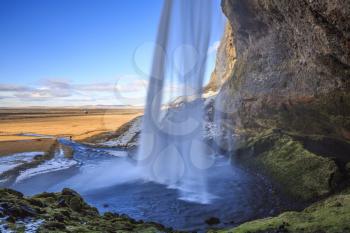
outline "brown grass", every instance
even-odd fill
[[[105,110],[89,110],[89,114],[85,114],[83,110],[79,109],[57,110],[39,109],[27,110],[0,110],[0,141],[30,139],[31,137],[16,136],[18,134],[27,133],[31,133],[61,137],[67,137],[71,136],[75,140],[84,140],[84,139],[103,132],[114,131],[120,126],[138,116],[142,114],[142,110],[137,109]]]
[[[38,139],[27,140],[7,141],[1,141],[0,144],[0,156],[2,156],[15,153],[27,152],[38,151],[42,151],[48,153],[56,141],[54,138],[42,138]]]

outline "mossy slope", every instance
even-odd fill
[[[8,189],[0,189],[0,217],[5,219],[7,227],[15,232],[24,232],[24,226],[19,221],[28,218],[44,220],[43,224],[38,229],[38,233],[67,232],[87,232],[91,233],[98,232],[173,232],[169,229],[165,229],[162,225],[155,223],[145,223],[142,221],[136,221],[126,216],[108,212],[101,216],[97,209],[86,204],[79,194],[72,190],[68,189],[64,189],[59,193],[44,193],[31,197],[24,197],[21,193]]]
[[[345,233],[350,232],[350,194],[339,194],[325,200],[312,205],[301,212],[286,212],[276,217],[253,221],[243,224],[236,228],[216,231],[214,230],[209,232],[228,233],[228,232],[235,233]]]
[[[301,143],[286,135],[271,133],[266,133],[250,139],[238,151],[239,159],[255,169],[259,169],[264,173],[268,175],[279,184],[283,187],[284,190],[293,196],[305,200],[310,200],[324,196],[331,193],[336,185],[339,174],[338,168],[334,161],[329,158],[319,156],[305,149]]]

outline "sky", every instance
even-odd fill
[[[148,75],[152,58],[152,45],[155,41],[163,0],[0,0],[0,107],[47,106],[117,105],[143,105],[148,81]],[[216,17],[213,23],[214,29],[208,52],[208,71],[206,76],[207,80],[215,62],[215,55],[222,33],[224,21],[220,8],[220,0],[212,0],[216,3],[214,9]]]

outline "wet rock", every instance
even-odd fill
[[[222,69],[223,74],[229,74],[228,80],[222,85],[221,92],[223,99],[224,113],[228,113],[237,131],[249,133],[256,133],[266,129],[277,128],[306,135],[329,135],[350,141],[350,78],[350,47],[349,39],[350,17],[350,2],[342,0],[326,1],[298,1],[222,0],[223,10],[228,19],[229,25],[232,29],[231,35],[222,37],[221,47],[228,46],[237,53],[232,55],[224,50],[218,50],[216,70]],[[235,66],[222,66],[229,63],[235,61]]]
[[[14,223],[16,222],[16,218],[13,216],[8,216],[6,219],[7,222]]]
[[[22,205],[18,206],[16,205],[12,205],[8,208],[4,209],[4,213],[7,215],[14,216],[12,217],[19,218],[32,217],[37,215],[37,211],[31,207],[26,205]]]
[[[67,207],[67,205],[65,199],[61,197],[58,201],[57,205],[60,207]]]
[[[349,176],[350,176],[350,162],[346,164],[346,171]]]
[[[63,223],[51,221],[49,222],[44,223],[43,228],[45,228],[51,230],[62,230],[66,229],[66,227]]]
[[[69,205],[69,207],[73,210],[78,212],[79,211],[82,209],[83,205],[80,197],[76,196],[75,196],[70,200]]]
[[[30,204],[34,205],[35,206],[42,207],[46,207],[46,206],[40,199],[34,198],[32,198],[28,200]]]
[[[103,216],[103,217],[107,219],[111,219],[115,217],[119,217],[119,215],[111,212],[105,212]]]
[[[64,188],[61,193],[62,193],[62,195],[72,196],[76,196],[77,197],[82,198],[77,192],[73,190],[68,188]]]
[[[205,221],[206,224],[211,225],[215,225],[220,224],[220,219],[215,217],[210,217],[212,218],[209,218],[206,220]]]
[[[50,193],[44,192],[43,193],[35,195],[35,196],[32,197],[37,198],[43,198],[54,197],[52,198],[56,197],[54,193]]]
[[[62,210],[60,213],[64,216],[68,218],[69,218],[71,214],[70,213],[70,212],[66,210]]]
[[[6,189],[2,189],[2,192],[10,194],[20,198],[24,197],[23,196],[23,194],[17,191],[10,189],[4,188]]]
[[[58,222],[64,222],[65,218],[65,216],[59,213],[55,213],[53,217],[54,220]]]
[[[24,217],[31,216],[35,216],[37,215],[37,211],[33,208],[27,205],[21,205],[20,208],[24,215]]]
[[[1,206],[0,208],[0,218],[4,217],[5,215],[4,210]]]

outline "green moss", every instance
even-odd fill
[[[259,169],[282,186],[285,191],[294,196],[305,200],[309,200],[329,194],[336,185],[339,172],[338,168],[334,161],[328,158],[322,157],[312,153],[304,148],[300,142],[293,140],[290,136],[274,133],[271,129],[249,139],[240,149],[242,156],[240,156],[241,161],[245,163],[254,169]]]
[[[338,169],[334,161],[330,160],[330,159],[318,156],[308,151],[298,142],[292,140],[288,137],[283,137],[276,142],[272,149],[268,151],[261,156],[257,158],[257,161],[279,182],[291,193],[306,200],[309,199],[325,195],[331,192],[332,188],[331,186],[332,180],[338,171]]]
[[[227,232],[238,233],[261,233],[280,229],[284,229],[288,232],[293,233],[306,233],[325,232],[329,233],[350,232],[350,194],[346,195],[338,195],[317,203],[313,205],[301,212],[286,212],[277,217],[263,219],[250,222],[241,225],[236,228],[216,231],[210,231],[212,232],[229,233]]]
[[[84,232],[88,233],[101,232],[172,232],[174,231],[165,228],[161,225],[156,223],[146,223],[136,221],[126,216],[110,213],[103,215],[99,215],[97,209],[86,204],[79,194],[72,190],[66,189],[59,193],[43,193],[30,198],[23,197],[22,193],[7,189],[0,189],[0,203],[7,203],[3,210],[5,216],[14,219],[13,223],[7,223],[8,226],[16,232],[23,232],[23,225],[17,221],[29,217],[36,219],[40,219],[44,220],[38,231],[40,233],[65,232]]]

